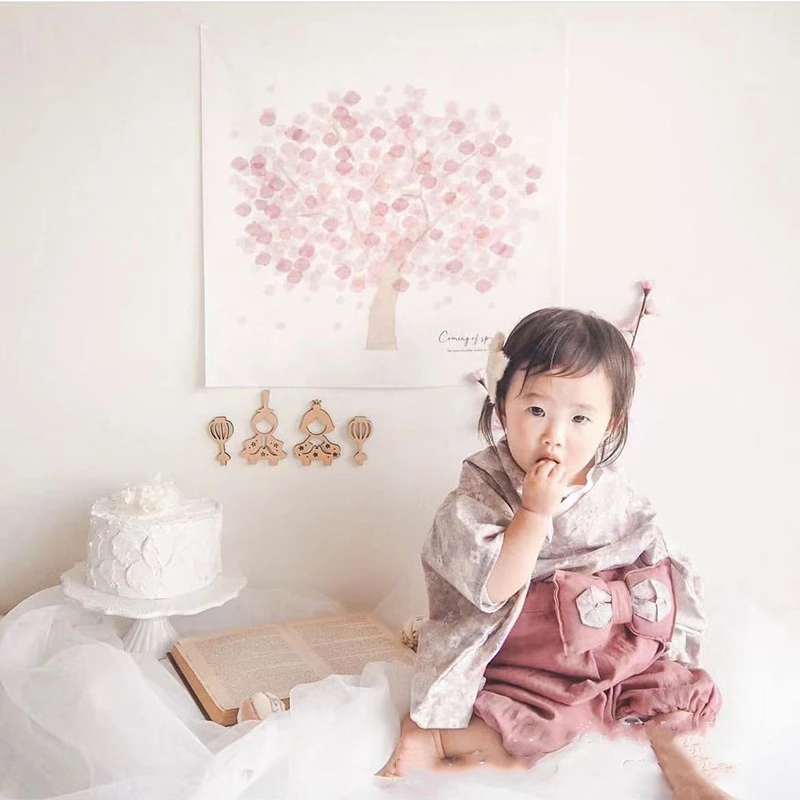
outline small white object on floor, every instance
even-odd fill
[[[419,639],[419,629],[421,622],[426,618],[420,614],[407,620],[403,625],[401,629],[401,639],[403,644],[416,652],[418,647]]]
[[[274,694],[266,692],[256,692],[250,699],[256,714],[259,721],[263,720],[272,714],[284,712],[288,709],[282,700]],[[241,707],[237,716],[237,722],[243,722]]]

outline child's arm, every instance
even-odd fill
[[[446,593],[448,585],[485,613],[495,613],[529,582],[538,555],[552,524],[551,518],[564,489],[561,468],[549,461],[539,463],[525,476],[522,497],[510,486],[501,486],[502,477],[466,460],[463,467],[458,488],[449,494],[437,512],[422,551],[423,567],[445,581],[440,590]],[[486,588],[493,575],[491,596]],[[429,606],[438,605],[431,599],[429,586]]]
[[[560,464],[547,460],[537,462],[526,475],[523,485],[522,504],[506,529],[500,553],[490,574],[486,588],[489,599],[492,603],[502,603],[522,588],[530,578],[542,547],[553,526],[552,516],[559,504],[564,488],[564,471]]]
[[[542,514],[520,507],[506,529],[500,553],[490,574],[486,588],[490,602],[495,604],[504,602],[522,588],[530,578],[542,547],[552,527],[552,516]]]

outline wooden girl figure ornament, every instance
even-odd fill
[[[320,461],[326,466],[330,466],[333,460],[340,457],[341,449],[339,445],[330,441],[326,435],[334,430],[335,426],[330,416],[321,406],[321,401],[315,399],[311,404],[311,409],[306,412],[301,419],[300,430],[307,434],[307,438],[293,448],[293,453],[301,462],[305,466],[310,465],[312,461]]]
[[[252,465],[261,460],[267,460],[271,466],[275,466],[288,454],[282,449],[283,442],[272,435],[278,424],[278,420],[273,410],[269,408],[269,389],[261,392],[262,405],[254,414],[251,419],[251,426],[255,435],[243,442],[243,448],[240,454]],[[260,430],[259,425],[268,426],[266,431]]]

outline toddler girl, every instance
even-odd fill
[[[714,721],[722,700],[712,680],[697,664],[705,621],[699,600],[700,586],[688,560],[665,540],[649,501],[637,492],[615,463],[625,444],[635,379],[632,353],[620,331],[602,319],[569,309],[547,308],[532,313],[517,324],[504,346],[501,334],[493,342],[487,366],[487,397],[479,426],[491,446],[465,460],[459,483],[440,507],[421,551],[429,603],[429,617],[421,624],[410,714],[403,722],[398,747],[381,775],[402,775],[414,768],[468,768],[482,763],[503,768],[527,768],[589,729],[620,733],[624,726],[643,723],[676,796],[728,797],[704,778],[674,741],[675,734],[701,730]],[[492,418],[496,411],[506,436],[494,443]]]

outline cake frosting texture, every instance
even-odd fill
[[[222,507],[211,499],[185,497],[171,482],[156,478],[150,485],[127,488],[117,494],[96,501],[91,508],[86,573],[86,584],[100,592],[129,598],[158,599],[172,597],[199,590],[213,582],[221,571],[221,545]]]

